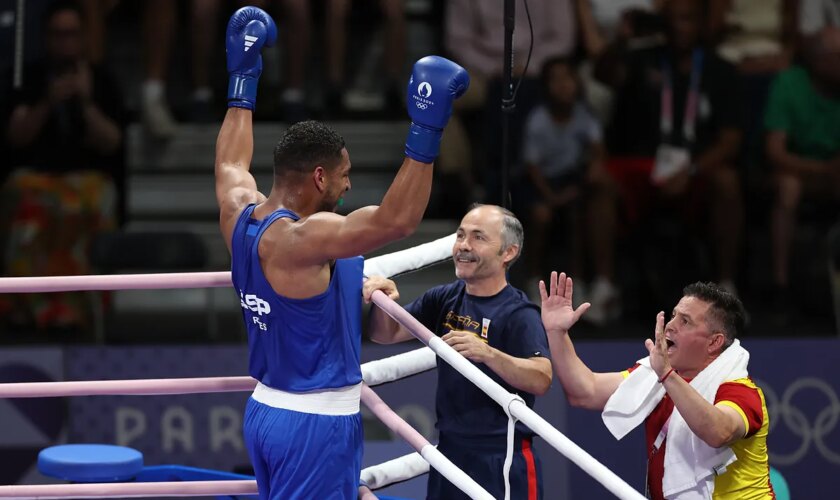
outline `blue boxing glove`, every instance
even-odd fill
[[[465,69],[450,60],[437,56],[427,56],[417,61],[414,66],[411,78],[408,84],[407,101],[407,108],[412,121],[406,141],[405,155],[423,163],[433,163],[439,152],[439,146],[443,130],[451,114],[454,100],[464,94],[468,88],[470,79]]]
[[[227,25],[226,38],[227,69],[229,73],[228,102],[228,107],[238,107],[253,110],[255,106],[258,80],[262,70],[262,62],[260,52],[263,46],[272,46],[277,38],[277,30],[274,20],[264,11],[255,7],[248,6],[239,9],[232,15]]]

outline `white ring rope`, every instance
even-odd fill
[[[412,479],[418,476],[429,472],[431,466],[419,453],[415,452],[366,468],[361,471],[361,479],[373,490],[380,489],[392,484]]]
[[[437,357],[433,351],[426,346],[418,349],[390,357],[368,362],[362,365],[362,373],[364,381],[370,386],[374,386],[398,380],[413,375],[430,370],[436,367]]]
[[[453,234],[449,235],[427,243],[403,250],[365,260],[364,272],[365,276],[372,276],[376,275],[391,277],[411,271],[417,271],[429,266],[451,259],[453,246],[457,235]]]
[[[552,446],[590,475],[620,499],[644,500],[644,497],[630,486],[622,479],[569,439],[532,410],[518,396],[511,394],[424,326],[404,309],[379,290],[372,294],[372,301],[396,321],[403,325],[416,337],[428,345],[434,352],[482,390],[504,408],[509,415],[521,421]]]

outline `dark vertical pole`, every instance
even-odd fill
[[[13,88],[17,90],[21,89],[23,84],[23,69],[25,53],[24,51],[25,19],[25,4],[24,0],[18,0],[15,15],[15,34],[13,68]]]
[[[509,176],[510,166],[510,117],[514,110],[515,106],[513,99],[513,81],[512,76],[514,64],[513,43],[515,12],[515,0],[504,0],[504,58],[502,70],[503,74],[502,107],[502,147],[501,170],[501,207],[510,208]]]

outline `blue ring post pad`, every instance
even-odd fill
[[[83,483],[96,482],[119,482],[133,479],[143,468],[143,456],[141,452],[132,448],[122,446],[93,444],[68,444],[49,447],[40,452],[38,458],[38,470],[44,475],[64,480]]]

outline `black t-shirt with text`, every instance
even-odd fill
[[[458,281],[433,288],[407,306],[406,310],[439,337],[453,330],[471,331],[494,348],[517,358],[549,357],[549,347],[538,307],[530,301],[523,292],[509,285],[497,294],[489,297],[479,297],[466,294],[464,281]],[[438,380],[436,396],[437,426],[441,433],[469,436],[488,435],[502,436],[506,434],[508,419],[502,407],[443,360],[438,359]],[[476,363],[477,367],[510,392],[518,393],[529,407],[533,407],[535,396],[518,390],[509,385],[482,363]],[[517,430],[525,435],[534,435],[523,425],[517,422]]]

